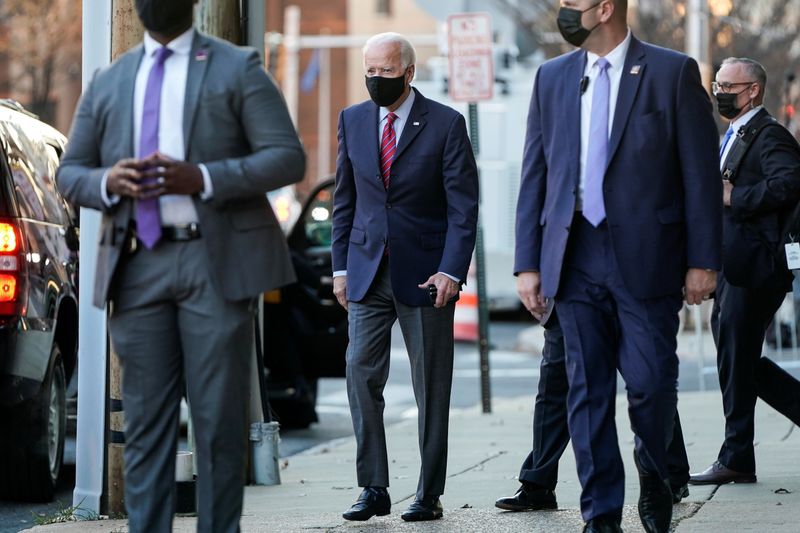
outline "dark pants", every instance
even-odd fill
[[[538,391],[535,401],[533,425],[533,448],[521,467],[519,479],[552,490],[556,487],[558,476],[558,463],[569,441],[569,434],[567,420],[567,400],[568,384],[565,360],[565,348],[562,331],[554,310],[544,332],[545,343],[542,353]],[[670,485],[674,488],[683,487],[689,480],[689,467],[679,417],[676,409],[673,436],[667,454]]]
[[[642,468],[649,474],[665,481],[669,478],[667,450],[672,439],[677,403],[678,360],[676,352],[677,345],[678,313],[683,302],[679,292],[656,298],[642,299],[633,297],[622,278],[606,223],[595,229],[578,215],[571,229],[560,288],[555,300],[566,343],[566,365],[568,381],[568,423],[580,481],[582,486],[581,507],[583,518],[588,520],[601,515],[621,516],[624,498],[624,470],[619,448],[615,420],[617,370],[621,374],[627,389],[629,418],[635,437],[636,453]]]
[[[761,356],[766,329],[783,300],[789,288],[788,279],[781,277],[758,289],[747,289],[730,285],[724,277],[720,276],[712,317],[712,330],[717,348],[717,359],[720,384],[726,421],[725,439],[718,456],[718,461],[732,470],[748,473],[755,472],[754,441],[754,416],[756,397],[760,396],[769,404],[795,423],[800,425],[800,383],[772,362]]]

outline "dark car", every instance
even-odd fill
[[[63,461],[67,405],[66,390],[77,366],[77,323],[78,236],[73,212],[57,191],[54,177],[66,140],[59,132],[38,120],[13,101],[0,100],[0,425],[0,498],[33,501],[48,501],[52,499]]]
[[[288,233],[287,238],[298,281],[277,291],[265,294],[264,323],[265,366],[268,370],[268,387],[271,406],[279,422],[286,428],[303,428],[317,421],[316,406],[317,379],[327,377],[345,377],[345,352],[347,345],[347,313],[337,302],[332,291],[331,228],[332,203],[334,180],[329,178],[320,182],[313,190],[301,210],[298,219]]]

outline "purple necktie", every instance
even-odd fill
[[[603,196],[603,181],[607,163],[610,83],[607,70],[610,65],[606,58],[599,58],[596,63],[600,71],[594,82],[585,178],[583,202],[583,217],[596,228],[606,217]]]
[[[140,138],[138,154],[139,158],[146,158],[159,149],[159,121],[161,92],[164,76],[164,63],[173,51],[165,47],[157,49],[155,60],[148,77],[145,91],[142,115]],[[153,198],[137,200],[136,208],[137,235],[147,249],[152,249],[161,238],[161,227],[158,196]]]

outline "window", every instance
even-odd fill
[[[391,0],[376,0],[376,13],[382,15],[391,15]]]

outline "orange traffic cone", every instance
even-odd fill
[[[454,318],[454,339],[458,341],[477,342],[479,337],[478,320],[478,304],[477,283],[474,262],[472,262],[469,269],[466,283],[456,304]]]

